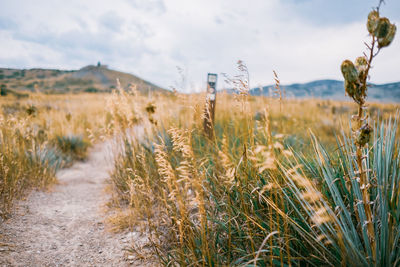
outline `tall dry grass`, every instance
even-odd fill
[[[218,97],[215,126],[215,139],[211,140],[204,136],[202,126],[205,95],[178,95],[170,97],[160,96],[151,98],[155,108],[151,123],[144,108],[137,109],[143,122],[148,121],[147,134],[138,140],[128,134],[122,137],[122,150],[115,159],[115,170],[112,176],[113,185],[119,197],[120,204],[133,214],[131,220],[148,231],[154,254],[158,256],[161,263],[168,265],[253,265],[344,264],[355,257],[348,248],[350,240],[339,237],[339,210],[357,204],[344,196],[343,208],[336,208],[335,199],[328,187],[334,181],[349,185],[347,181],[340,181],[337,177],[350,175],[340,154],[351,155],[351,151],[337,150],[345,142],[349,142],[350,130],[343,130],[343,139],[336,145],[337,135],[347,123],[355,104],[316,100],[286,100],[282,102],[275,99],[248,96],[245,101],[239,101],[230,95],[220,93]],[[387,111],[381,115],[388,119],[391,114],[395,114],[396,106],[373,104],[373,109]],[[355,236],[363,235],[353,208],[349,210]],[[330,165],[331,176],[327,176],[322,163]],[[310,139],[308,128],[319,138]],[[369,258],[365,252],[358,252],[358,257]],[[388,228],[397,232],[395,222]],[[393,252],[397,251],[396,244],[391,241]],[[145,102],[131,100],[132,104]]]
[[[12,96],[1,96],[0,102],[0,217],[5,218],[9,216],[14,200],[22,197],[32,188],[44,188],[56,181],[55,176],[57,169],[70,164],[75,160],[83,160],[86,156],[87,149],[91,142],[99,138],[104,132],[106,117],[104,113],[105,95],[45,95],[38,92],[26,98],[19,98]]]
[[[236,90],[237,96],[219,94],[212,138],[205,137],[202,128],[204,95],[178,95],[153,99],[155,106],[150,120],[155,126],[147,131],[147,136],[137,139],[122,134],[121,150],[115,160],[115,169],[111,177],[120,200],[134,217],[130,219],[147,231],[152,250],[162,264],[169,266],[292,266],[398,266],[400,262],[400,154],[399,133],[397,129],[399,115],[395,108],[382,105],[371,106],[372,111],[385,108],[386,112],[368,115],[366,111],[367,81],[372,61],[379,51],[393,40],[396,28],[388,19],[379,17],[379,7],[369,14],[367,27],[373,41],[368,49],[371,55],[357,58],[355,65],[347,59],[342,65],[346,92],[356,103],[350,104],[313,100],[285,100],[278,77],[274,72],[278,100],[249,96],[250,80],[248,69],[242,62],[238,62],[239,75],[227,79]],[[359,111],[348,128],[352,108]]]

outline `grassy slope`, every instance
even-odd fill
[[[27,70],[0,68],[0,83],[6,85],[8,90],[18,90],[35,91],[35,88],[39,88],[41,92],[52,93],[83,92],[107,92],[117,87],[117,77],[120,81],[122,87],[127,89],[131,85],[136,85],[138,90],[142,92],[154,91],[167,92],[167,90],[142,79],[134,75],[109,69],[105,66],[96,66],[90,65],[77,70],[73,70],[69,71],[65,70],[47,69],[31,69]]]

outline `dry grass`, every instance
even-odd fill
[[[210,140],[203,136],[202,124],[205,95],[177,95],[173,97],[155,96],[151,100],[155,107],[150,120],[143,108],[138,108],[138,115],[147,127],[147,135],[139,140],[127,135],[122,137],[122,149],[115,160],[116,169],[112,176],[113,185],[119,196],[120,204],[134,214],[133,222],[148,230],[154,252],[163,264],[182,265],[241,265],[250,264],[261,265],[336,264],[347,262],[345,252],[350,241],[332,234],[341,232],[335,228],[342,226],[332,201],[319,161],[322,165],[341,161],[336,143],[336,134],[349,134],[350,130],[346,126],[356,106],[351,103],[317,100],[284,100],[247,96],[244,101],[223,93],[218,95],[214,139]],[[396,105],[371,104],[372,116],[376,120],[378,112],[386,119],[395,114]],[[319,138],[313,144],[309,129]],[[338,175],[348,172],[334,165]],[[321,142],[327,151],[319,152]],[[132,99],[131,103],[141,103]]]
[[[57,96],[35,94],[26,99],[17,99],[9,96],[1,98],[1,142],[2,156],[0,165],[1,175],[2,217],[8,216],[13,200],[22,196],[31,188],[42,188],[54,182],[54,172],[68,160],[63,148],[70,152],[80,143],[70,136],[76,136],[89,143],[113,136],[116,145],[115,170],[112,174],[112,186],[116,195],[113,205],[119,209],[109,220],[116,231],[139,226],[149,234],[153,252],[163,264],[184,265],[238,265],[321,264],[346,262],[343,252],[351,242],[332,233],[346,234],[338,230],[343,226],[331,198],[324,174],[326,166],[346,161],[338,156],[335,133],[351,134],[346,124],[356,106],[349,102],[318,100],[276,99],[243,95],[238,98],[222,92],[218,96],[216,110],[215,133],[212,141],[203,136],[205,94],[190,95],[178,94],[168,96],[154,93],[151,97],[139,95],[134,88],[129,92],[120,90],[110,94],[67,95]],[[383,118],[387,119],[395,113],[396,105],[370,104],[371,119]],[[136,125],[143,127],[144,134],[140,139],[131,134]],[[333,165],[337,176],[351,176],[346,169]],[[319,140],[312,142],[310,130]],[[348,257],[362,257],[354,251]],[[76,152],[77,159],[84,157],[84,153]],[[347,197],[344,201],[348,207],[352,206]],[[352,220],[358,221],[358,215],[353,214]],[[59,138],[63,140],[61,145],[56,145]],[[354,231],[361,233],[358,225]],[[344,155],[352,155],[347,150]]]
[[[327,266],[397,266],[400,262],[400,170],[400,150],[397,107],[392,105],[369,104],[370,113],[366,114],[367,81],[372,60],[383,46],[387,46],[393,39],[396,28],[385,18],[379,18],[379,6],[368,17],[368,27],[372,40],[369,50],[370,54],[357,59],[355,65],[347,59],[342,65],[346,92],[356,103],[346,103],[329,101],[285,99],[277,75],[274,71],[278,99],[249,96],[250,75],[243,61],[238,62],[239,75],[233,77],[225,76],[234,88],[238,95],[218,94],[214,133],[205,137],[202,128],[205,95],[182,95],[175,93],[173,97],[160,96],[154,97],[150,116],[138,115],[146,124],[147,136],[139,139],[132,138],[125,130],[121,137],[121,149],[115,159],[115,170],[110,178],[121,203],[134,215],[133,222],[147,230],[153,251],[161,263],[168,266],[274,266]],[[116,118],[125,122],[131,116],[123,111]],[[126,102],[126,96],[122,94],[121,99]],[[353,110],[359,110],[353,117]]]
[[[36,94],[25,100],[1,99],[3,114],[0,118],[0,132],[1,216],[7,215],[13,199],[20,197],[28,188],[45,186],[54,181],[54,173],[61,163],[54,140],[73,134],[92,141],[112,136],[115,141],[115,168],[111,176],[111,186],[116,196],[111,204],[119,210],[109,220],[116,230],[140,228],[147,232],[153,255],[157,256],[160,263],[169,266],[328,266],[398,266],[400,262],[400,148],[398,126],[398,105],[366,104],[368,70],[375,54],[373,48],[378,41],[379,49],[388,43],[395,33],[386,26],[385,30],[373,31],[368,28],[373,39],[370,59],[365,65],[360,59],[356,69],[350,61],[345,61],[344,71],[346,92],[356,103],[321,100],[285,99],[278,77],[274,72],[278,98],[255,97],[249,96],[250,76],[244,62],[238,61],[239,75],[227,79],[236,89],[239,95],[218,94],[215,113],[214,134],[204,137],[203,129],[205,94],[139,95],[134,86],[128,93],[119,87],[110,95],[83,95],[47,96]],[[63,138],[60,147],[84,158],[77,139]],[[356,109],[355,127],[351,129],[351,117]],[[367,27],[374,27],[381,22],[372,21]],[[141,128],[144,134],[137,136],[135,130]],[[364,112],[368,105],[369,117]],[[370,20],[379,19],[373,14]],[[133,247],[131,252],[140,251]]]
[[[35,93],[26,98],[20,99],[12,96],[0,97],[0,178],[0,216],[4,218],[8,216],[12,206],[13,200],[21,197],[31,188],[44,188],[55,181],[55,173],[57,169],[70,163],[74,160],[80,160],[85,158],[87,148],[91,141],[95,141],[104,131],[105,120],[104,107],[106,101],[104,95],[72,95],[54,96]]]

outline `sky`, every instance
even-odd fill
[[[208,72],[220,74],[225,73],[231,76],[237,74],[237,60],[243,60],[249,69],[251,87],[273,84],[273,69],[277,72],[282,84],[299,83],[320,79],[341,79],[340,64],[345,59],[353,60],[366,50],[364,42],[370,40],[365,25],[368,14],[379,0],[114,0],[110,1],[96,0],[0,0],[0,67],[17,68],[44,68],[77,69],[99,61],[110,68],[134,74],[165,88],[174,87],[183,92],[203,91]],[[382,50],[375,60],[371,74],[371,83],[400,82],[400,37],[396,36],[391,46]],[[400,0],[385,0],[386,4],[381,7],[381,15],[386,16],[399,27],[400,17]],[[219,88],[227,87],[221,74],[218,81]]]

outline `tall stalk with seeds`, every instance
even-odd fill
[[[368,123],[368,116],[366,110],[366,102],[368,85],[369,73],[373,59],[377,56],[381,49],[390,45],[394,38],[396,31],[396,27],[387,17],[380,17],[379,9],[384,0],[380,0],[379,5],[369,13],[367,23],[367,29],[371,37],[371,44],[365,43],[367,49],[367,53],[363,52],[363,56],[356,58],[355,63],[349,60],[342,61],[341,70],[345,80],[344,83],[346,94],[353,99],[358,104],[358,113],[354,117],[356,125],[353,133],[356,143],[356,159],[359,179],[367,221],[368,235],[374,245],[374,228],[372,221],[371,201],[369,197],[368,189],[371,185],[367,175],[368,169],[363,166],[367,166],[363,152],[364,148],[367,146],[371,136],[372,128]]]

